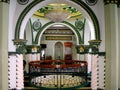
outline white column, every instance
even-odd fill
[[[88,54],[85,54],[85,56],[84,60],[87,61],[88,65],[88,72],[89,74],[92,70],[91,68],[92,62],[92,58],[91,60],[92,55]]]
[[[98,88],[98,83],[99,85],[98,79],[98,75],[99,71],[97,70],[99,70],[98,65],[99,64],[98,61],[98,55],[92,55],[92,71],[91,82],[91,86],[92,90],[97,90]]]
[[[120,38],[120,6],[119,4],[118,13],[118,35],[119,33],[118,38]],[[119,43],[118,45],[119,45],[118,47],[119,47],[118,49],[119,53],[119,67],[117,68],[120,68],[120,44],[120,39],[118,43]],[[118,84],[119,90],[120,88],[120,71],[119,69],[118,77],[119,75],[119,79],[118,82],[119,80]]]
[[[22,90],[24,88],[24,84],[23,83],[24,81],[23,78],[24,80],[23,75],[23,55],[21,54],[17,54],[16,57],[17,57],[16,60],[16,89],[18,90]]]
[[[9,5],[7,3],[1,2],[0,3],[0,90],[8,90],[8,21],[9,9]]]
[[[105,5],[105,34],[106,38],[105,36],[106,40],[106,75],[105,79],[106,77],[105,86],[105,90],[118,90],[118,61],[119,60],[118,56],[119,58],[118,51],[119,53],[118,48],[118,40],[119,42],[118,38],[119,40],[118,35],[118,9],[116,4],[109,4]]]
[[[8,74],[10,75],[8,77],[9,81],[8,79],[9,85],[8,84],[9,88],[7,89],[11,90],[16,88],[16,55],[10,55],[9,57],[8,64],[8,68],[9,66],[8,70],[9,70]]]
[[[105,56],[99,56],[98,59],[98,69],[99,67],[98,74],[98,78],[99,76],[98,81],[99,81],[98,88],[102,89],[103,90],[105,89]]]
[[[79,60],[84,61],[85,59],[85,54],[79,54],[80,58],[79,56]]]

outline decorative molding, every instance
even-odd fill
[[[22,5],[24,5],[28,3],[30,1],[28,0],[17,0],[18,3]]]
[[[79,40],[79,44],[83,44],[84,42],[78,30],[76,30],[76,27],[72,24],[66,21],[64,21],[61,23],[68,25],[74,30],[75,30],[75,31],[77,35]]]
[[[34,53],[32,54],[36,53],[40,53],[41,46],[39,45],[26,45],[25,48],[27,52],[25,53]]]
[[[95,5],[98,1],[99,0],[85,0],[87,4],[91,6]]]
[[[82,45],[78,45],[76,46],[77,52],[77,53],[82,54],[88,54],[86,53],[95,54],[99,54],[99,48],[101,41],[102,40],[92,40],[88,41],[89,43],[89,45],[84,45],[80,44]]]
[[[118,7],[120,7],[120,0],[118,0]]]
[[[74,35],[73,31],[72,31],[69,29],[46,29],[48,30],[44,30],[46,31],[42,34],[47,35]]]
[[[72,40],[72,36],[46,36],[45,39],[48,40],[68,40],[66,41],[70,40],[71,41]]]
[[[88,45],[77,45],[76,47],[77,53],[81,54],[85,54],[89,53],[89,50],[90,46]]]
[[[9,3],[11,1],[9,0],[0,0],[0,2]]]
[[[106,56],[106,52],[99,52],[98,55],[101,56]]]
[[[49,22],[45,24],[41,27],[41,30],[39,30],[36,36],[35,40],[35,44],[38,44],[39,40],[39,36],[44,29],[49,25],[55,23],[53,22],[49,21],[51,22]]]
[[[98,20],[95,14],[89,6],[82,1],[80,0],[81,1],[77,0],[70,0],[72,1],[79,5],[83,8],[85,9],[83,10],[87,10],[86,11],[90,16],[92,20],[94,25],[95,33],[96,36],[95,36],[97,40],[100,40],[100,29]],[[29,4],[23,11],[19,17],[15,28],[15,39],[19,39],[20,37],[19,38],[20,29],[22,22],[25,16],[30,10],[31,9],[36,5],[39,3],[40,3],[45,0],[35,0]],[[38,31],[38,33],[35,39],[35,43],[38,43],[38,39],[41,32],[45,27],[46,26],[48,25],[49,24],[42,26],[40,31]],[[79,43],[83,43],[83,41],[81,41],[81,36],[77,34],[78,30],[77,32],[76,28],[73,28],[75,31],[79,38]],[[67,24],[74,27],[74,26],[69,24],[68,22],[61,22]]]
[[[119,8],[120,4],[120,0],[104,0],[104,4],[106,5],[107,4],[116,4]]]
[[[63,5],[59,4],[49,5],[51,4],[49,4],[43,7],[38,10],[37,11],[37,12],[32,15],[34,15],[38,17],[46,17],[46,15],[52,11],[56,11],[55,7],[56,9],[56,7],[61,7],[62,9],[62,11],[68,13],[68,15],[71,15],[66,19],[71,18],[78,16],[81,16],[82,15],[77,9],[66,4],[61,4]],[[61,11],[61,9],[57,11],[61,12],[59,11]],[[66,18],[62,20],[63,22]],[[37,14],[40,13],[42,14]],[[58,8],[58,9],[59,9],[60,8]],[[51,16],[52,16],[52,15],[51,14]],[[63,15],[62,14],[62,16],[63,16]]]
[[[106,55],[106,52],[92,52],[88,54],[95,55],[97,54],[99,56],[104,56],[105,59]]]
[[[84,25],[85,25],[84,21],[77,19],[76,19],[75,23],[75,27],[80,31],[82,31],[84,29]]]
[[[84,11],[85,9],[87,13],[88,13],[92,20],[94,25],[95,33],[96,36],[95,36],[97,40],[100,40],[100,29],[98,20],[95,14],[89,6],[81,0],[71,0],[74,2],[78,4],[82,7],[84,8]]]
[[[13,52],[8,52],[8,56],[12,56],[13,54],[13,56],[17,54],[21,54],[23,53]]]
[[[27,41],[28,40],[20,39],[15,39],[13,41],[15,46],[16,45],[25,45]]]
[[[60,23],[67,25],[69,25],[74,31],[75,29],[75,31],[77,35],[79,40],[79,44],[83,44],[83,40],[82,40],[80,35],[78,31],[79,30],[76,30],[75,26],[70,23],[66,21],[64,21]],[[39,30],[36,36],[35,40],[35,44],[38,44],[39,38],[40,35],[43,30],[49,25],[53,24],[55,22],[49,22],[47,23],[41,27],[41,30]]]
[[[16,56],[18,53],[19,55],[22,54],[24,53],[15,52],[8,52],[8,56]],[[41,52],[39,51],[35,52],[27,52],[24,54],[39,54]]]
[[[108,4],[112,3],[117,4],[119,0],[104,0],[105,5],[106,4]]]
[[[26,52],[25,47],[27,40],[21,39],[15,39],[13,40],[14,44],[15,46],[16,44],[16,52],[21,53],[25,53]]]
[[[41,27],[42,25],[39,19],[35,21],[34,21],[32,26],[34,31],[38,31]]]

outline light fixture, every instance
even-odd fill
[[[60,22],[65,20],[69,18],[70,16],[70,11],[63,9],[63,8],[60,4],[56,4],[52,10],[48,10],[45,14],[45,17],[54,22]]]

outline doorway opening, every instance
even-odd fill
[[[55,45],[55,60],[63,60],[63,44],[61,42],[57,42]]]

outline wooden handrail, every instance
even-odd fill
[[[33,61],[29,62],[29,66],[32,66],[42,68],[67,68],[71,67],[75,68],[76,67],[87,66],[88,65],[86,61],[70,60],[43,60],[39,61]]]

